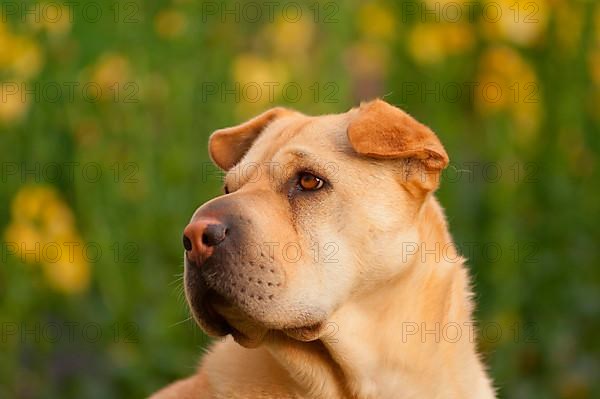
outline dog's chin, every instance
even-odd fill
[[[226,324],[229,332],[237,343],[248,348],[253,348],[257,347],[263,342],[269,331],[269,329],[253,319],[242,311],[236,306],[226,300],[218,294],[214,294],[210,301],[209,305],[214,311]]]
[[[201,298],[195,297],[190,302],[190,307],[195,320],[204,332],[213,337],[222,337],[230,334],[238,344],[248,348],[254,348],[260,346],[270,329],[268,329],[245,314],[240,309],[233,305],[217,292],[209,289]]]
[[[283,333],[294,340],[306,342],[314,341],[320,339],[325,329],[324,330],[325,322],[319,322],[317,323],[301,327],[287,328],[282,330]]]
[[[213,298],[217,298],[217,294],[212,291],[209,291],[204,293],[201,297],[195,296],[190,296],[186,293],[191,312],[197,323],[204,332],[210,336],[215,337],[222,337],[231,333],[232,327],[222,315],[218,313],[212,305]]]
[[[202,329],[209,335],[219,337],[231,334],[237,343],[247,348],[255,348],[261,345],[272,333],[280,332],[295,340],[307,342],[319,339],[323,332],[325,323],[319,322],[304,326],[297,326],[289,328],[279,328],[267,327],[253,319],[213,290],[208,290],[201,302],[192,307],[194,317]]]

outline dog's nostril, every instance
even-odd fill
[[[186,251],[191,251],[192,249],[192,243],[190,239],[185,235],[183,235],[183,245]]]
[[[210,247],[215,246],[222,242],[226,237],[228,230],[223,224],[211,224],[206,227],[201,238],[203,244]]]

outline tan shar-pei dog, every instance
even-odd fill
[[[224,194],[197,208],[184,232],[186,297],[195,320],[208,335],[222,337],[203,358],[197,373],[154,394],[153,398],[243,399],[266,398],[381,398],[388,399],[427,398],[488,399],[496,396],[477,352],[472,317],[473,307],[468,272],[452,241],[442,209],[433,194],[439,183],[440,174],[450,160],[435,133],[401,110],[381,100],[374,100],[342,114],[311,117],[285,108],[274,108],[240,125],[216,131],[209,140],[210,155],[215,164],[226,172]]]

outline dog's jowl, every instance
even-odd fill
[[[211,336],[227,338],[219,340],[202,359],[197,374],[168,386],[154,395],[158,398],[457,398],[493,399],[494,391],[477,352],[472,320],[473,306],[467,269],[453,245],[442,209],[433,194],[450,159],[436,134],[405,112],[378,99],[342,114],[311,117],[285,108],[274,108],[238,126],[215,131],[209,140],[209,152],[214,163],[226,172],[223,194],[196,209],[182,235],[185,254],[185,293],[192,313],[199,326]]]

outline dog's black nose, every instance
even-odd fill
[[[184,229],[183,240],[183,244],[189,259],[199,265],[212,255],[213,249],[219,244],[225,240],[229,229],[221,222],[213,218],[200,218],[192,222]]]

